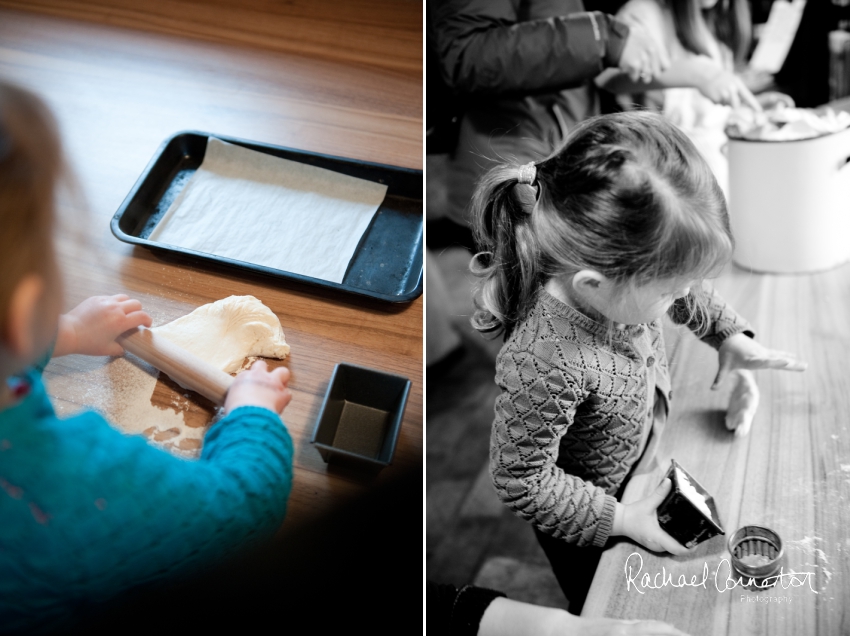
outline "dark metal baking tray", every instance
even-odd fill
[[[423,204],[423,171],[321,154],[195,131],[176,133],[162,144],[112,219],[111,230],[119,240],[195,261],[200,261],[242,269],[284,280],[296,281],[390,302],[409,302],[421,295],[423,287]],[[356,249],[342,282],[338,283],[177,247],[149,240],[151,232],[202,162],[209,136],[256,151],[388,185],[387,193]]]

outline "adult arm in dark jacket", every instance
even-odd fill
[[[584,12],[526,20],[520,20],[519,2],[515,0],[443,0],[435,2],[431,10],[434,42],[438,55],[444,80],[459,94],[501,94],[513,92],[530,93],[557,90],[579,85],[593,78],[605,68],[618,65],[629,34],[629,26],[606,13]]]

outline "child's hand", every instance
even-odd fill
[[[226,396],[224,407],[226,414],[241,406],[257,406],[266,408],[280,414],[291,400],[292,395],[287,386],[290,376],[290,372],[288,368],[281,366],[269,372],[266,362],[262,360],[257,360],[250,369],[237,375]]]
[[[807,363],[798,360],[794,354],[768,349],[741,332],[724,340],[719,349],[719,368],[711,389],[716,391],[730,372],[740,369],[777,369],[793,371],[803,371],[808,367]]]
[[[88,298],[68,313],[60,316],[57,340],[54,349],[54,357],[73,353],[98,356],[102,355],[117,356],[122,355],[125,350],[114,340],[120,335],[128,330],[143,325],[150,328],[152,321],[151,317],[142,310],[140,302],[122,294],[111,296],[97,296]]]
[[[727,429],[735,432],[736,437],[744,437],[749,433],[759,402],[759,390],[752,371],[744,369],[739,369],[733,373],[736,383],[731,395],[725,421]]]
[[[677,556],[687,554],[689,550],[674,539],[660,527],[657,515],[657,509],[672,487],[672,481],[666,477],[649,497],[632,504],[617,504],[612,534],[626,536],[652,551],[659,552],[668,552]]]

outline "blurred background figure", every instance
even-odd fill
[[[759,110],[761,106],[743,80],[735,72],[736,64],[740,67],[749,51],[752,28],[748,0],[629,0],[617,14],[624,22],[644,24],[654,37],[667,51],[672,61],[670,68],[658,76],[648,85],[637,85],[627,76],[615,70],[604,72],[597,80],[597,84],[614,93],[635,95],[638,103],[661,111],[665,117],[686,133],[709,163],[722,190],[728,195],[728,167],[723,148],[727,140],[724,130],[732,109],[744,106]]]

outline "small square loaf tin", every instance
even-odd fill
[[[657,509],[659,526],[685,547],[690,548],[719,534],[725,534],[719,519],[713,497],[688,473],[673,459],[671,465],[665,477],[671,479],[673,487]]]
[[[392,461],[411,384],[410,380],[401,376],[347,363],[338,363],[335,367],[318,416],[311,441],[327,463],[344,464],[371,472],[378,472]]]

